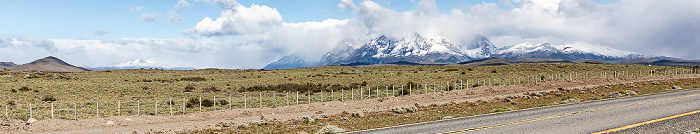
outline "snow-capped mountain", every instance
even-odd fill
[[[619,50],[604,46],[600,46],[581,43],[558,45],[552,45],[548,43],[536,44],[529,42],[523,43],[511,46],[507,46],[496,50],[492,57],[498,58],[515,60],[523,58],[557,58],[569,60],[592,59],[600,59],[608,61],[625,59],[646,58],[666,59],[669,57],[661,57],[647,56],[633,52]]]
[[[268,69],[304,67],[326,65],[351,65],[384,64],[399,62],[426,63],[460,63],[473,60],[493,58],[516,60],[524,58],[546,58],[570,60],[593,59],[598,59],[608,61],[643,58],[650,58],[660,60],[668,59],[673,60],[682,60],[682,59],[660,56],[643,55],[638,53],[619,50],[604,46],[593,45],[584,43],[577,43],[557,45],[552,45],[548,43],[537,44],[528,42],[500,48],[496,48],[486,37],[480,35],[476,36],[468,43],[464,44],[456,43],[444,37],[437,35],[427,35],[413,34],[411,35],[389,36],[383,35],[379,37],[342,42],[329,52],[324,55],[319,62],[308,62],[302,58],[286,56],[279,60],[265,67]]]
[[[428,35],[412,34],[414,35],[390,37],[383,35],[365,42],[364,44],[357,48],[350,43],[346,42],[339,44],[333,51],[329,52],[322,58],[322,62],[327,65],[332,65],[347,64],[357,62],[362,62],[372,64],[379,64],[403,61],[414,62],[435,62],[444,63],[448,62],[455,63],[466,61],[473,59],[479,59],[488,57],[495,48],[489,40],[482,36],[477,36],[468,46],[455,44],[448,39],[437,35]]]
[[[164,64],[154,62],[154,61],[139,59],[134,59],[136,60],[132,60],[116,64],[110,65],[103,67],[95,67],[98,69],[149,69],[158,69],[177,70],[191,70],[195,68],[187,67],[175,67]]]
[[[284,56],[277,61],[276,61],[265,66],[263,69],[288,69],[304,67],[310,67],[319,66],[318,63],[319,62],[310,62],[298,56],[294,55],[286,55],[288,56]]]

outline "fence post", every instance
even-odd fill
[[[363,87],[361,87],[361,88],[360,92],[361,90],[360,95],[360,100],[364,99],[363,98]]]
[[[187,113],[186,112],[186,108],[185,110],[186,106],[186,101],[185,97],[183,97],[182,110],[183,114]]]
[[[276,108],[276,92],[274,92],[272,93],[273,99],[273,108]]]
[[[355,101],[354,100],[354,88],[351,88],[351,100]]]
[[[120,100],[118,100],[118,109],[117,107],[118,116],[121,116],[120,105]]]
[[[74,101],[74,119],[77,120],[77,103],[78,102]]]
[[[299,105],[299,91],[296,91],[296,105]]]
[[[96,118],[99,118],[99,101],[96,101]]]
[[[404,95],[404,85],[401,85],[401,91],[400,95]]]
[[[199,112],[202,112],[202,97],[199,97]]]
[[[369,87],[368,90],[368,99],[371,99],[371,87]]]
[[[30,119],[31,118],[33,118],[32,107],[31,103],[29,103]]]
[[[259,105],[260,107],[258,108],[263,108],[262,105],[262,93],[259,93],[259,98],[260,96],[259,101]]]
[[[388,86],[385,86],[385,90],[386,92],[385,97],[389,97]]]
[[[154,109],[155,113],[154,111],[156,117],[157,115],[158,117],[158,101],[156,97],[154,104],[155,102],[155,111]]]
[[[172,102],[172,98],[169,98],[169,103],[170,115],[172,116],[173,115]]]
[[[244,94],[244,109],[248,108],[247,107],[247,94]]]
[[[376,93],[375,91],[376,95],[376,98],[379,98],[381,96],[379,95],[380,93],[377,85],[376,89]]]
[[[54,104],[52,101],[51,106],[51,119],[54,119]]]
[[[214,107],[213,105],[214,108],[214,111],[216,111],[216,96],[213,96],[214,103]]]
[[[413,85],[409,84],[409,95],[412,95],[412,86]]]
[[[395,85],[392,85],[392,96],[395,96]]]
[[[140,99],[138,99],[137,102],[137,115],[140,115]]]
[[[229,109],[232,109],[232,104],[231,95],[228,95]]]
[[[286,98],[287,106],[291,105],[290,104],[289,99],[289,92],[290,91],[286,92]]]
[[[330,101],[328,102],[333,101],[334,97],[333,99],[334,91],[335,90],[331,90],[331,92]]]
[[[5,116],[9,118],[8,111],[8,107],[9,106],[5,105]]]

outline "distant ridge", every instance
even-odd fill
[[[48,57],[40,59],[34,61],[29,63],[16,66],[7,69],[13,70],[24,71],[32,71],[53,72],[72,72],[91,71],[89,70],[71,65],[57,58],[52,56],[48,56]]]
[[[7,69],[17,66],[15,63],[11,62],[0,62],[0,68],[9,68]]]

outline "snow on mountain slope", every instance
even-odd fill
[[[147,69],[152,68],[166,69],[171,70],[191,70],[195,68],[189,67],[177,67],[159,63],[149,60],[138,59],[134,59],[136,60],[132,60],[116,64],[110,65],[103,67],[95,67],[98,69],[139,69],[143,68]]]
[[[566,53],[582,52],[587,53],[592,53],[602,55],[618,57],[624,57],[632,55],[641,55],[641,54],[634,52],[619,50],[615,49],[605,46],[601,46],[584,43],[571,43],[573,44],[568,44],[553,46],[556,48]]]
[[[368,41],[358,48],[350,47],[352,43],[342,43],[333,50],[324,56],[322,62],[329,65],[346,64],[356,62],[362,62],[374,64],[381,63],[388,63],[401,61],[418,62],[439,62],[443,63],[448,62],[456,63],[466,61],[471,59],[488,57],[495,48],[488,39],[482,36],[478,36],[468,45],[455,44],[447,38],[437,35],[432,35],[410,34],[412,35],[387,36],[383,35]]]

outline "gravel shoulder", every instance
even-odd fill
[[[363,111],[363,112],[382,111],[398,106],[403,106],[416,104],[423,105],[438,104],[444,102],[460,102],[522,94],[526,92],[555,90],[560,87],[590,87],[623,82],[634,82],[692,78],[700,78],[700,75],[682,75],[680,76],[659,76],[635,78],[623,78],[568,81],[562,80],[516,85],[473,88],[443,92],[375,99],[342,102],[336,101],[331,102],[295,105],[276,108],[256,108],[225,110],[169,116],[126,116],[79,120],[63,120],[55,119],[38,121],[30,124],[25,121],[4,119],[0,121],[0,132],[5,133],[138,133],[161,132],[171,133],[206,128],[214,128],[218,122],[250,122],[260,120],[263,114],[266,120],[283,121],[301,117],[305,115],[328,114],[336,114],[344,112]]]

